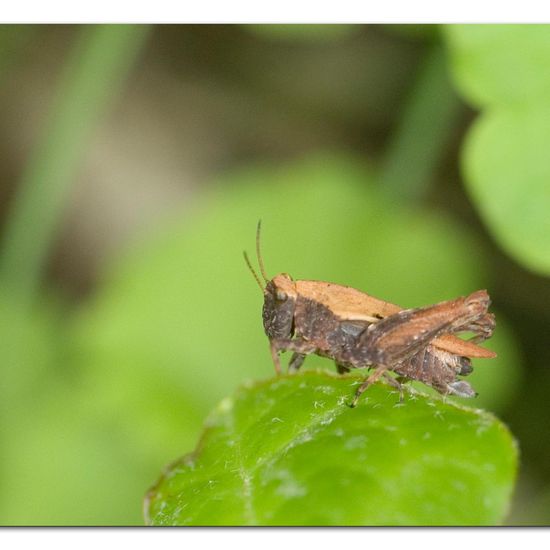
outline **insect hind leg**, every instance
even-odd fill
[[[477,344],[490,338],[492,335],[496,326],[495,316],[491,313],[487,313],[466,326],[462,327],[454,332],[463,332],[467,331],[475,334],[470,340],[472,342]]]
[[[388,383],[399,391],[399,403],[403,403],[404,399],[404,383],[408,381],[406,377],[401,376],[393,377],[389,372],[384,372],[383,377]]]
[[[378,380],[388,369],[385,365],[377,365],[373,373],[369,375],[359,387],[356,392],[354,398],[350,404],[350,407],[353,408],[356,406],[359,399],[362,394],[370,385]]]

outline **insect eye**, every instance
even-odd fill
[[[285,301],[287,298],[287,294],[284,292],[280,290],[277,290],[276,295],[277,300],[280,301]]]

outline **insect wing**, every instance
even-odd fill
[[[472,322],[475,317],[483,313],[473,312],[467,301],[468,297],[452,300],[421,308],[404,310],[398,313],[394,314],[371,326],[361,339],[360,345],[364,347],[367,358],[371,363],[376,364],[393,365],[407,359],[441,335],[459,330],[462,326]]]

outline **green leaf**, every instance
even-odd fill
[[[550,63],[550,28],[546,25],[458,25],[445,28],[456,86],[473,105],[482,106],[482,113],[468,134],[463,151],[463,171],[470,196],[493,237],[507,253],[528,268],[542,274],[550,274],[550,171],[550,158],[547,153],[547,144],[550,137],[550,76],[547,69]]]
[[[249,385],[239,390],[233,397],[224,399],[207,420],[204,433],[196,450],[170,467],[146,499],[146,516],[152,525],[493,525],[502,522],[509,504],[517,467],[517,448],[507,428],[493,416],[480,410],[463,408],[415,393],[406,396],[404,403],[397,404],[398,396],[384,384],[377,384],[368,389],[355,410],[346,406],[353,394],[358,377],[337,377],[316,371],[297,376],[286,376]]]
[[[548,71],[548,61],[550,57],[550,34],[548,25],[446,25],[445,30],[450,50],[452,67],[458,88],[468,100],[477,106],[507,106],[522,104],[539,98],[546,99],[550,93],[550,75]]]
[[[550,103],[544,104],[537,103],[521,109],[501,109],[488,112],[472,127],[463,150],[463,167],[468,191],[493,236],[510,255],[532,270],[544,274],[550,274],[550,158],[548,154],[548,145],[550,138]]]

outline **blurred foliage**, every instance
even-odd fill
[[[490,414],[429,399],[419,394],[408,394],[402,404],[392,403],[390,387],[382,383],[371,387],[354,410],[347,406],[353,395],[353,384],[362,381],[357,376],[335,377],[320,372],[289,376],[251,385],[224,399],[207,420],[198,448],[168,469],[148,496],[145,513],[153,525],[492,525],[501,522],[508,507],[517,465],[516,447],[507,429]]]
[[[446,69],[447,61],[443,48],[437,43],[426,56],[418,70],[415,83],[402,111],[399,123],[388,145],[382,169],[381,182],[385,189],[397,200],[411,203],[422,199],[429,191],[433,175],[443,152],[448,147],[449,139],[459,117],[461,105],[454,91]],[[432,100],[437,96],[437,102]]]
[[[323,42],[345,38],[359,31],[361,27],[357,25],[327,24],[249,24],[244,26],[245,29],[256,34],[261,38],[280,40],[297,40],[301,42],[316,41]]]
[[[125,79],[125,73],[135,58],[146,35],[147,27],[133,26],[84,26],[67,65],[43,140],[27,165],[3,235],[0,275],[2,292],[0,296],[0,339],[3,343],[1,400],[3,413],[0,425],[4,451],[0,459],[2,483],[6,497],[0,501],[4,524],[91,524],[99,522],[93,506],[76,507],[73,503],[88,490],[100,491],[105,474],[115,474],[121,481],[128,470],[122,467],[119,456],[112,460],[113,446],[96,418],[86,416],[82,407],[87,395],[79,395],[75,383],[77,373],[67,363],[64,353],[67,325],[62,320],[65,308],[58,296],[52,295],[37,301],[35,295],[52,242],[56,236],[67,194],[84,151],[102,113]],[[18,32],[26,27],[15,27],[12,34],[3,26],[1,35],[15,50],[30,33]],[[125,503],[112,500],[112,509],[99,502],[101,493],[97,493],[97,505],[106,523]],[[4,46],[10,55],[16,55],[9,46]]]
[[[245,380],[271,377],[273,368],[261,322],[262,297],[242,258],[242,249],[254,250],[254,232],[258,217],[263,219],[262,249],[269,276],[284,271],[296,278],[327,280],[355,287],[405,307],[420,306],[493,286],[499,277],[495,255],[481,227],[465,224],[452,197],[439,205],[434,199],[435,183],[453,196],[452,177],[435,173],[451,146],[463,113],[444,72],[448,69],[433,27],[395,31],[393,40],[406,40],[410,30],[419,45],[425,34],[430,44],[419,56],[426,62],[413,69],[413,83],[402,91],[403,110],[391,90],[395,67],[374,54],[371,59],[385,83],[381,93],[367,71],[348,83],[337,51],[327,70],[319,60],[306,75],[283,56],[276,70],[268,63],[244,79],[247,94],[256,81],[271,91],[263,100],[282,108],[284,125],[257,126],[258,107],[251,108],[237,87],[239,128],[257,127],[253,137],[272,132],[283,143],[291,135],[294,160],[259,149],[232,150],[234,156],[180,205],[108,263],[86,299],[69,300],[59,280],[44,277],[81,159],[110,104],[119,98],[128,71],[140,54],[146,27],[77,28],[56,97],[34,152],[24,161],[20,186],[15,190],[2,233],[0,309],[1,372],[0,417],[0,506],[3,524],[142,525],[141,498],[166,462],[195,447],[206,414]],[[502,64],[476,57],[480,52],[493,56],[508,46],[483,46],[489,30],[445,29],[455,78],[463,94],[484,109],[466,143],[465,163],[468,188],[490,231],[507,251],[532,269],[547,273],[544,225],[546,157],[541,154],[545,139],[542,68],[525,68],[526,97],[519,81],[491,83],[491,67],[504,80]],[[461,403],[490,409],[515,422],[522,418],[532,449],[545,442],[529,430],[537,408],[520,405],[530,387],[517,342],[518,329],[533,330],[511,315],[506,299],[497,303],[498,329],[486,346],[499,352],[497,360],[478,360],[469,379],[481,396]],[[270,43],[272,59],[278,59],[277,44],[286,41],[285,53],[302,48],[308,56],[323,42],[322,60],[334,45],[377,31],[365,26],[307,27],[279,26],[235,26],[231,32],[246,34],[244,64],[253,45]],[[479,479],[481,470],[468,473],[475,494],[495,490],[492,508],[483,516],[475,505],[433,522],[501,522],[509,490],[510,469],[504,484]],[[380,112],[397,112],[388,135],[367,136],[387,147],[383,159],[366,150],[356,122]],[[330,120],[339,138],[328,142],[332,149],[320,148],[314,132],[291,134],[288,112],[306,112],[297,125],[319,118]],[[0,27],[0,68],[13,69],[22,58],[21,35]],[[187,45],[205,74],[222,64],[237,80],[246,74],[236,58],[228,64],[212,61],[191,37]],[[483,449],[471,447],[467,429],[455,442],[447,436],[450,425],[443,422],[428,447],[435,452],[439,441],[471,456]],[[460,486],[441,476],[437,483],[422,485],[423,494],[443,499],[441,488],[458,491]],[[321,414],[305,401],[293,400],[283,414]],[[305,372],[297,381],[322,379],[336,388],[350,380]],[[460,425],[463,414],[493,418],[437,402]],[[330,360],[309,356],[304,368],[335,369]],[[392,418],[429,402],[423,400],[383,412]],[[361,431],[368,400],[349,424],[345,428]],[[542,32],[534,27],[539,39],[522,43],[526,53],[536,46],[544,57]],[[508,53],[514,64],[536,63],[537,55]],[[375,109],[363,112],[368,90],[376,88]],[[222,404],[246,402],[252,394],[242,390]],[[371,388],[372,396],[396,397],[382,385]],[[156,53],[165,60],[165,43],[155,34]],[[542,378],[534,393],[544,397],[548,386]],[[506,462],[511,457],[505,449],[491,459]],[[177,69],[178,86],[192,71]],[[226,421],[228,412],[218,409],[211,418]],[[526,182],[532,192],[520,196],[518,183]],[[533,478],[546,475],[541,460]],[[214,78],[206,82],[215,89],[224,80]],[[527,31],[502,30],[520,38]],[[334,142],[342,143],[342,151],[334,152]],[[522,462],[536,464],[531,455]]]
[[[451,65],[457,86],[467,99],[480,108],[529,108],[534,101],[547,99],[550,92],[550,80],[547,73],[548,61],[550,57],[550,38],[547,25],[448,25],[443,28],[449,45],[451,57]]]
[[[27,25],[0,25],[0,83],[9,70],[17,60],[18,56],[32,36],[34,32],[35,27]]]
[[[20,294],[20,300],[30,300],[42,274],[42,270],[52,242],[56,235],[69,188],[73,182],[76,170],[91,136],[101,116],[125,79],[126,72],[137,55],[147,32],[147,26],[102,25],[85,27],[68,62],[59,88],[56,103],[52,107],[44,138],[28,163],[21,180],[18,194],[9,216],[0,259],[0,279],[9,290]],[[29,230],[29,220],[33,220],[33,230]]]
[[[547,68],[550,61],[550,34],[546,25],[459,25],[447,27],[446,31],[451,57],[451,64],[457,85],[468,101],[481,108],[482,113],[469,132],[463,152],[463,167],[468,190],[474,203],[495,239],[510,255],[530,269],[546,275],[550,274],[550,161],[546,148],[550,135],[550,104],[548,98],[550,83]]]
[[[388,24],[384,26],[388,33],[399,35],[406,38],[425,41],[427,40],[432,41],[438,41],[440,36],[440,26],[432,24],[414,24],[407,23],[403,24]]]

